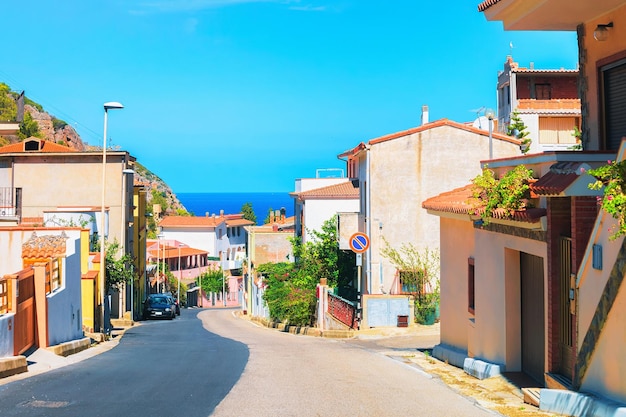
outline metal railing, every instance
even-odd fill
[[[6,314],[12,310],[11,301],[11,284],[12,280],[6,278],[0,278],[0,315]]]

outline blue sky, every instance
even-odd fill
[[[75,126],[85,143],[102,145],[104,101],[120,101],[126,109],[109,112],[108,134],[111,144],[129,152],[172,187],[174,192],[202,192],[293,191],[295,179],[315,177],[317,169],[346,168],[336,155],[370,139],[420,125],[422,105],[429,105],[430,121],[446,118],[461,122],[474,120],[477,107],[496,107],[495,91],[497,76],[509,54],[524,67],[534,61],[535,69],[577,68],[577,45],[575,32],[504,32],[501,22],[489,22],[477,10],[478,1],[352,0],[116,0],[98,1],[72,0],[24,0],[2,4],[5,43],[0,59],[0,80],[43,105],[45,110]]]

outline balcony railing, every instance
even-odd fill
[[[11,187],[0,187],[0,217],[17,217],[21,216],[21,204],[17,204],[20,200],[21,192],[21,188],[15,189]]]

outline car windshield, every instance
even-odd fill
[[[166,304],[168,303],[168,299],[165,297],[152,297],[151,299],[151,303],[156,304]]]

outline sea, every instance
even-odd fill
[[[230,192],[226,193],[176,193],[176,195],[187,211],[197,216],[213,215],[214,214],[219,215],[221,210],[226,214],[239,214],[244,203],[251,203],[256,216],[258,225],[262,225],[268,214],[270,209],[275,210],[285,209],[287,218],[294,215],[294,202],[293,198],[289,196],[289,192],[249,192],[243,193]]]

